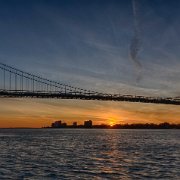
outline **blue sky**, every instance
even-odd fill
[[[0,0],[0,61],[39,75],[68,84],[94,90],[112,93],[116,93],[169,96],[180,96],[180,58],[180,26],[179,22],[180,14],[179,10],[180,6],[180,2],[176,0],[172,1],[168,0],[136,0],[138,15],[134,17],[131,0],[66,0],[55,1],[55,0],[44,1]],[[134,34],[134,22],[136,17],[138,20],[140,46],[137,59],[142,66],[138,68],[130,56],[130,47]]]

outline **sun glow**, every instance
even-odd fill
[[[112,127],[114,125],[111,121],[110,126]]]
[[[109,120],[109,124],[111,127],[115,125],[117,121],[113,118],[110,118]]]

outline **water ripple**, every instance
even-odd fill
[[[180,175],[179,171],[180,167],[180,131],[176,130],[120,130],[70,129],[16,129],[12,130],[2,129],[0,131],[0,179],[174,179],[180,179]]]

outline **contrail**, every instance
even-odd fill
[[[136,68],[136,70],[138,73],[137,81],[139,81],[141,78],[142,65],[138,58],[138,55],[141,49],[141,43],[140,32],[141,32],[138,13],[139,12],[138,7],[138,0],[132,0],[133,15],[134,19],[134,35],[131,41],[130,48],[130,57],[134,64]]]

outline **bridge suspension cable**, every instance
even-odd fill
[[[51,98],[72,99],[95,100],[101,100],[105,101],[109,100],[114,101],[124,101],[135,102],[150,103],[167,104],[180,105],[180,97],[171,97],[167,98],[157,97],[152,97],[138,96],[130,95],[112,94],[108,94],[96,92],[97,91],[88,90],[72,86],[62,83],[51,80],[23,71],[0,62],[0,97],[16,97],[21,98],[19,97],[40,98]]]
[[[3,88],[2,86],[1,90],[19,91],[43,92],[49,92],[53,93],[57,92],[67,94],[67,93],[76,94],[95,94],[98,92],[86,90],[81,88],[75,87],[65,84],[47,79],[24,71],[18,69],[10,66],[3,63],[0,63],[0,68],[3,74],[3,79],[0,81],[3,81]],[[7,83],[8,81],[8,77],[9,79],[9,83]]]

